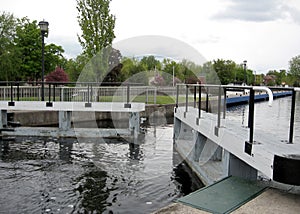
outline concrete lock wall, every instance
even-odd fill
[[[59,115],[58,111],[16,111],[12,112],[9,112],[9,121],[20,122],[21,126],[54,126],[58,125],[59,121]],[[129,114],[125,112],[77,112],[73,115],[77,118],[72,118],[78,122],[88,122],[90,117],[97,120],[97,121],[106,120],[127,121],[128,123]],[[152,105],[146,106],[145,112],[141,112],[140,117],[144,117],[148,119],[155,114],[160,118],[162,117],[167,118],[173,118],[173,115],[175,104],[171,104],[169,105]]]
[[[27,111],[29,112],[23,111],[16,111],[14,112],[10,112],[10,120],[14,121],[15,122],[20,122],[21,126],[33,126],[31,127],[40,126],[56,126],[59,122],[59,112],[57,111]],[[76,118],[72,118],[75,119],[77,123],[78,122],[88,122],[88,118],[92,118],[100,121],[101,120],[109,120],[113,118],[118,120],[119,119],[120,120],[128,118],[128,113],[120,113],[98,112],[76,112]],[[93,117],[90,116],[92,113]]]
[[[189,166],[198,176],[205,185],[209,185],[230,175],[245,178],[249,180],[257,180],[258,171],[246,163],[235,156],[231,153],[220,146],[212,140],[205,136],[205,133],[202,133],[195,130],[193,128],[176,117],[175,116],[174,123],[174,142],[176,150]]]
[[[8,112],[9,116],[9,121],[19,122],[23,126],[30,126],[34,127],[43,126],[57,126],[59,123],[59,115],[58,111],[14,111],[12,112]],[[146,105],[145,111],[140,113],[140,118],[147,118],[146,123],[147,122],[151,125],[161,125],[165,123],[173,123],[174,113],[175,104],[168,104],[162,105],[155,104],[151,105]],[[117,121],[123,121],[122,127],[125,123],[128,124],[128,119],[130,115],[124,112],[89,112],[91,113],[83,112],[76,112],[76,118],[74,119],[72,115],[73,120],[76,120],[76,122],[87,122],[90,120],[87,118],[92,118],[98,121],[112,120]],[[210,101],[209,106],[209,110],[213,109],[214,103]],[[205,111],[205,101],[202,101],[201,108]],[[186,104],[182,103],[178,106],[183,106]],[[189,103],[190,107],[193,104]]]
[[[23,126],[50,126],[57,125],[58,123],[58,112],[56,111],[16,111],[14,112],[10,112],[9,114],[11,115],[10,118],[11,119],[15,122],[21,122],[19,123]]]

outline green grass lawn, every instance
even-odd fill
[[[156,98],[156,104],[175,104],[176,102],[176,98],[175,96],[157,95]],[[101,96],[100,98],[100,102],[125,102],[127,101],[123,98],[125,97],[111,96]],[[136,96],[133,100],[131,98],[130,102],[142,102],[146,103],[146,96],[144,95],[138,95],[140,96]],[[21,101],[38,101],[38,97],[23,97],[19,99]],[[154,96],[148,96],[148,100],[147,104],[155,104],[154,100]],[[67,101],[83,101],[83,97],[78,97],[68,100],[64,100]],[[186,100],[185,96],[180,96],[179,99],[179,103],[184,103]],[[55,97],[55,101],[59,102],[60,101],[60,97]],[[193,98],[189,96],[189,102],[193,102]],[[45,101],[46,101],[50,100],[48,99],[50,98],[45,96]],[[18,100],[17,99],[18,98],[14,97],[14,101]],[[51,101],[53,101],[53,97],[51,97]],[[0,100],[5,100],[2,98],[0,98]],[[93,102],[95,102],[95,100],[93,97]],[[4,99],[8,101],[10,100],[8,99]]]
[[[156,104],[175,104],[176,102],[176,98],[175,96],[157,95],[156,98]],[[111,102],[112,100],[116,102],[118,102],[122,99],[121,98],[115,97],[112,99],[112,97],[103,97],[99,99],[101,100],[99,101],[104,102]],[[145,95],[141,95],[136,97],[130,102],[145,102],[146,104],[146,97]],[[148,100],[147,104],[155,104],[154,100],[154,96],[148,96]],[[186,99],[184,96],[180,96],[178,101],[181,103],[186,101]],[[193,98],[189,97],[189,102],[192,102],[193,100]]]

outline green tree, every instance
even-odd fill
[[[181,79],[183,82],[191,84],[194,83],[198,82],[198,78],[196,74],[195,67],[196,69],[196,64],[193,62],[189,61],[185,59],[183,59],[179,64],[179,73],[181,73],[183,77],[183,79]]]
[[[26,17],[21,20],[21,24],[16,28],[16,37],[14,41],[18,50],[20,54],[21,65],[20,66],[21,73],[18,79],[23,79],[27,78],[32,80],[40,78],[41,68],[41,39],[40,31],[37,25],[37,21],[32,22]]]
[[[253,71],[251,69],[247,69],[246,72],[246,76],[247,80],[246,78],[246,84],[249,85],[254,85],[255,83],[254,82],[254,78]]]
[[[267,74],[267,75],[274,76],[275,78],[275,84],[278,85],[282,85],[282,83],[287,81],[287,77],[286,70],[280,70],[279,72],[275,70],[270,70]]]
[[[123,57],[121,64],[122,62],[122,67],[121,72],[119,78],[119,82],[123,82],[127,80],[125,79],[128,79],[132,73],[132,71],[133,71],[135,67],[135,63],[134,60],[126,57],[124,59]]]
[[[64,53],[64,49],[62,47],[51,43],[51,44],[45,46],[45,71],[47,71],[47,72],[55,70],[57,66],[60,67],[64,67],[64,64],[65,66],[67,60],[66,60],[62,54]]]
[[[19,58],[19,53],[14,44],[14,40],[16,35],[16,28],[18,24],[18,21],[12,14],[4,12],[0,15],[0,81],[11,81],[16,80],[19,75],[18,74],[20,63],[21,65]]]
[[[87,61],[86,55],[82,54],[79,55],[75,58],[77,59],[70,59],[66,62],[65,66],[65,70],[69,77],[69,80],[72,82],[77,82],[78,79]]]
[[[300,55],[293,57],[289,62],[289,71],[288,73],[294,78],[293,83],[294,86],[299,86],[300,84]]]
[[[214,69],[213,63],[210,61],[203,64],[203,66],[202,71],[200,76],[204,77],[205,79],[205,83],[208,84],[221,84],[220,81],[220,80],[217,74]]]
[[[233,82],[237,84],[241,84],[245,82],[243,81],[246,81],[247,86],[248,85],[252,85],[255,84],[254,79],[255,81],[255,78],[251,69],[246,69],[246,80],[243,79],[245,78],[245,72],[244,65],[239,65],[237,63],[233,70],[234,78],[231,82]]]
[[[153,55],[149,56],[145,56],[141,59],[140,63],[147,71],[154,70],[161,70],[161,65],[160,61],[156,59]]]
[[[121,62],[122,66],[118,80],[120,81],[118,82],[123,82],[140,83],[144,85],[148,85],[149,84],[149,80],[148,73],[146,70],[145,66],[141,63],[138,60],[125,57],[126,58],[123,58]]]
[[[174,80],[175,82],[175,77],[181,80],[185,79],[183,75],[179,73],[179,65],[174,61],[170,59],[164,59],[163,62],[163,71],[162,75],[165,81],[166,85],[173,85],[173,71],[174,73]]]
[[[21,63],[19,69],[20,71],[17,78],[19,80],[37,80],[41,78],[41,69],[42,65],[41,62],[42,50],[41,33],[36,20],[31,21],[27,17],[20,19],[20,24],[16,28],[16,35],[14,41],[15,47],[18,53],[18,56]],[[60,66],[64,64],[66,60],[62,55],[64,51],[62,47],[51,43],[52,44],[45,44],[45,75],[54,70],[56,66]]]
[[[85,54],[90,58],[94,56],[103,49],[111,45],[113,40],[115,37],[114,33],[115,21],[115,16],[111,15],[109,7],[110,0],[77,0],[77,9],[79,13],[78,17],[79,26],[81,27],[82,33],[78,38],[81,45]]]
[[[104,76],[103,82],[120,82],[120,77],[122,66],[123,66],[121,62],[122,58],[121,52],[119,50],[112,48],[111,48],[108,62],[109,64],[108,72],[105,77]]]
[[[223,84],[225,85],[232,82],[234,79],[234,69],[236,66],[236,65],[232,60],[228,60],[218,59],[213,61],[213,65],[214,69],[218,76],[221,82],[221,84]]]
[[[17,20],[13,15],[9,13],[3,12],[0,16],[0,54],[2,54],[6,49],[8,47],[11,45],[15,36],[15,29],[17,25]]]
[[[79,25],[82,31],[82,33],[78,38],[83,50],[83,54],[84,54],[90,59],[91,59],[85,67],[84,72],[81,76],[84,80],[88,77],[89,81],[102,82],[110,71],[110,69],[112,62],[110,62],[111,56],[113,49],[111,46],[112,42],[115,37],[114,33],[115,21],[115,16],[111,15],[109,7],[110,0],[77,0],[77,8],[79,15],[77,16]]]
[[[0,80],[3,81],[26,80],[35,80],[41,78],[41,33],[36,21],[31,21],[26,17],[19,19],[8,13],[3,12],[0,16]],[[56,68],[56,66],[64,66],[67,60],[61,55],[64,51],[62,47],[54,44],[45,44],[45,75]]]
[[[197,64],[191,61],[187,60],[182,60],[181,64],[182,64],[186,67],[191,71],[193,72],[189,75],[192,77],[198,77],[200,76],[202,71],[202,67],[201,65],[197,65]]]

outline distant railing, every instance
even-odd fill
[[[143,86],[139,84],[131,83],[122,84],[110,83],[111,85],[101,83],[101,87],[98,83],[64,83],[52,82],[50,83],[45,83],[44,92],[45,100],[49,102],[57,102],[61,101],[72,102],[127,102],[142,102],[156,104],[157,88],[152,86]],[[6,86],[0,86],[0,100],[13,102],[16,101],[42,101],[42,87],[40,83],[16,82],[0,82],[0,84]]]
[[[229,91],[234,92],[239,92],[245,96],[249,96],[248,104],[249,106],[248,118],[249,138],[247,142],[250,146],[254,143],[254,115],[255,91],[259,91],[260,93],[263,91],[267,93],[269,101],[269,105],[272,105],[273,95],[274,91],[282,92],[286,91],[291,93],[292,98],[290,119],[289,134],[289,138],[288,143],[293,143],[294,133],[295,102],[296,98],[296,92],[300,91],[300,88],[284,87],[269,87],[247,86],[239,86],[217,85],[193,84],[177,84],[176,103],[176,107],[175,112],[179,105],[179,99],[181,96],[185,96],[185,106],[184,117],[189,110],[189,107],[197,108],[198,114],[196,120],[197,125],[199,125],[200,118],[202,117],[201,112],[203,109],[207,112],[216,113],[217,115],[217,120],[216,129],[221,128],[221,118],[226,119],[226,104],[227,94]],[[211,102],[214,102],[216,106],[216,110],[213,111],[209,106]],[[205,105],[203,108],[202,96]],[[194,100],[191,103],[191,97]]]

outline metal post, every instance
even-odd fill
[[[185,110],[184,116],[185,118],[187,111],[188,113],[188,87],[190,86],[186,85],[186,97]]]
[[[223,108],[223,119],[227,118],[226,117],[226,104],[227,94],[227,90],[228,89],[224,88],[224,93]]]
[[[60,87],[60,101],[63,101],[63,87]]]
[[[91,102],[93,102],[93,86],[91,84],[90,88],[91,86],[90,94],[91,92],[90,97]]]
[[[200,85],[199,88],[199,93],[198,108],[198,117],[200,120],[201,116],[201,99],[202,89],[201,91],[202,87]]]
[[[196,92],[197,88],[198,87],[194,86],[194,108],[196,108]]]
[[[128,83],[127,88],[127,105],[130,101],[130,86]]]
[[[155,86],[154,91],[154,104],[156,104],[157,100],[157,88]]]
[[[89,108],[93,106],[92,105],[90,102],[90,85],[88,85],[87,98],[88,102],[86,104],[85,102],[85,107]]]
[[[253,88],[251,88],[250,91],[249,108],[248,122],[248,126],[250,129],[249,137],[249,141],[246,141],[245,143],[244,152],[252,156],[252,146],[254,142],[253,140],[254,132],[254,100],[255,94]]]
[[[45,70],[44,65],[44,38],[45,34],[42,30],[42,91],[41,100],[44,101],[44,68]]]
[[[6,100],[6,88],[4,88],[4,93],[3,91],[4,95],[4,100]]]
[[[245,86],[247,81],[246,78],[246,72],[247,60],[245,60],[243,61],[244,69],[244,84]],[[244,92],[245,92],[245,91],[244,90]]]
[[[218,98],[218,114],[217,123],[217,127],[220,128],[221,126],[221,95],[222,89],[220,85],[219,89]]]
[[[125,104],[124,103],[124,108],[131,108],[131,104],[129,103],[130,101],[130,86],[128,83],[127,88],[127,99],[126,97],[127,100]]]
[[[146,87],[146,104],[150,103],[149,102],[148,95],[148,87]]]
[[[10,102],[8,102],[8,106],[14,106],[15,105],[13,101],[13,84],[11,81],[10,95]]]
[[[49,104],[51,101],[51,84],[49,82],[49,93],[48,91],[49,95]]]
[[[294,127],[294,121],[295,111],[296,95],[296,91],[293,90],[292,95],[291,111],[290,122],[289,138],[289,142],[287,142],[291,144],[293,143]]]
[[[56,89],[56,85],[54,83],[53,88],[53,102],[55,102],[56,98],[55,99],[56,95],[55,91]]]
[[[206,91],[206,112],[209,112],[209,89],[207,86]]]
[[[13,83],[11,83],[11,102],[13,102]]]
[[[249,143],[253,143],[254,127],[254,100],[255,94],[253,89],[251,87],[250,92],[249,108],[248,123],[248,128],[250,128]]]
[[[90,85],[88,85],[87,98],[88,104],[90,101]]]
[[[49,84],[48,96],[49,94],[49,102],[46,103],[46,107],[53,107],[53,104],[51,102],[51,85],[49,82],[48,86]]]
[[[20,95],[19,92],[20,94],[19,82],[17,82],[17,101],[21,100],[20,99]]]
[[[178,104],[179,94],[179,85],[175,85],[177,86],[176,89],[176,108],[178,108]]]

